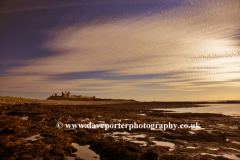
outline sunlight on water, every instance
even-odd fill
[[[232,116],[240,116],[240,104],[204,104],[204,106],[207,105],[207,107],[200,107],[182,108],[164,109],[161,108],[157,109],[152,109],[155,110],[159,110],[172,111],[178,113],[211,113],[222,114]]]

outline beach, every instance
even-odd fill
[[[214,113],[180,113],[172,111],[170,109],[189,108],[200,108],[204,111],[210,104],[202,104],[182,102],[145,102],[123,103],[108,104],[93,102],[87,104],[70,105],[61,105],[57,104],[53,105],[40,103],[1,104],[1,115],[0,120],[2,125],[0,130],[1,136],[1,146],[0,158],[5,159],[99,159],[103,160],[116,159],[143,160],[141,159],[184,159],[188,160],[193,159],[240,159],[240,142],[239,127],[240,117],[237,115],[229,115]],[[86,128],[80,128],[81,123]],[[225,103],[226,107],[231,104]],[[100,127],[107,125],[108,128]],[[193,124],[198,127],[193,128]]]

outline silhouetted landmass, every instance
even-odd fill
[[[91,97],[70,97],[54,96],[50,96],[50,97],[46,99],[48,100],[58,100],[73,101],[123,101],[132,102],[136,102],[136,101],[132,99],[126,100],[128,99],[110,99],[104,98],[106,99]]]
[[[53,95],[46,99],[49,100],[59,100],[74,101],[117,101],[132,102],[136,102],[135,100],[131,99],[115,99],[107,98],[101,99],[103,98],[97,98],[94,96],[91,97],[79,95],[72,95],[68,90],[68,93],[65,89],[65,92],[62,92],[61,95],[56,94],[58,93],[51,94]]]

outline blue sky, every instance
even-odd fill
[[[45,99],[53,93],[60,93],[64,90],[68,90],[73,94],[99,97],[104,98],[116,98],[135,99],[141,101],[171,101],[222,100],[226,99],[231,100],[239,99],[240,93],[240,1],[236,0],[227,1],[223,0],[216,1],[212,0],[157,0],[137,0],[115,1],[105,0],[101,1],[69,0],[34,1],[28,0],[4,0],[0,4],[0,96],[16,96]]]

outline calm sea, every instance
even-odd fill
[[[156,109],[152,109],[155,110],[161,110],[172,111],[178,113],[186,113],[190,112],[195,113],[217,113],[232,116],[240,116],[240,104],[200,104],[198,105],[203,107],[197,107],[185,108],[181,108],[163,109],[162,108]]]

